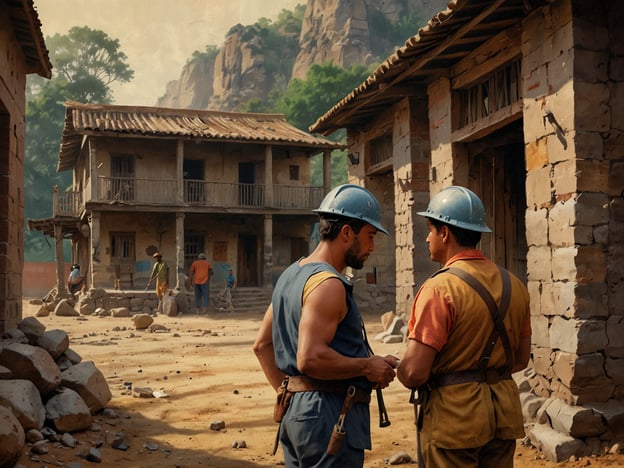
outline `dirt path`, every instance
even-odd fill
[[[94,445],[100,449],[103,467],[182,467],[201,466],[231,468],[277,466],[281,460],[280,454],[271,455],[276,426],[272,419],[274,393],[265,380],[251,349],[262,313],[214,313],[207,316],[186,315],[172,318],[160,315],[154,321],[170,329],[168,333],[152,333],[134,330],[131,319],[106,317],[38,317],[48,330],[63,329],[70,335],[70,347],[87,360],[92,360],[108,381],[113,397],[107,408],[113,409],[119,417],[111,419],[97,416],[95,421],[100,430],[73,434],[79,443],[75,449],[62,448],[59,443],[49,453],[30,460],[25,454],[20,461],[25,467],[39,467],[78,462],[85,466],[93,466],[78,455]],[[415,438],[412,407],[408,403],[408,391],[396,380],[383,392],[392,426],[382,429],[377,427],[378,415],[375,399],[371,405],[373,448],[366,456],[366,467],[383,467],[385,459],[402,450],[415,458]],[[624,466],[624,455],[585,459],[558,465],[541,459],[540,454],[532,448],[520,447],[516,455],[516,467],[539,467]],[[127,390],[126,383],[166,393],[164,398],[136,398]],[[372,343],[376,353],[402,356],[404,345]],[[382,331],[378,316],[366,316],[368,333],[371,338]],[[123,433],[129,448],[124,450],[113,449],[108,442],[115,433]],[[34,315],[38,307],[24,301],[24,316]],[[223,420],[226,429],[218,431],[210,430],[210,423]],[[247,448],[235,448],[242,440]]]

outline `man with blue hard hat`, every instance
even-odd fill
[[[444,189],[432,198],[426,211],[417,213],[426,218],[429,232],[426,239],[432,260],[444,266],[425,282],[416,294],[408,324],[408,348],[396,372],[399,380],[412,391],[412,401],[416,406],[419,464],[428,467],[512,467],[516,440],[524,437],[523,418],[517,386],[510,375],[527,367],[530,356],[530,315],[528,290],[520,280],[485,257],[477,248],[482,233],[491,231],[485,222],[485,210],[480,198],[466,187],[452,186]]]
[[[279,278],[254,345],[254,350],[269,382],[279,392],[274,417],[280,424],[278,436],[283,449],[286,467],[362,467],[364,460],[364,449],[371,449],[369,404],[372,388],[385,388],[394,379],[397,357],[372,355],[367,342],[361,315],[353,296],[352,286],[341,272],[347,267],[361,269],[374,248],[374,239],[377,232],[388,233],[381,223],[381,209],[375,197],[363,187],[346,183],[329,192],[315,212],[319,214],[320,243],[310,255],[300,259],[288,267]]]

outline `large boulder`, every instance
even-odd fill
[[[32,429],[40,430],[43,426],[45,421],[45,410],[38,390],[34,384],[27,380],[6,380],[0,382],[0,406],[11,408],[14,414],[17,418],[25,431]]]
[[[23,451],[25,444],[25,436],[24,431],[20,423],[11,410],[0,405],[0,467],[13,467],[18,461]]]
[[[3,347],[0,353],[0,364],[8,368],[12,371],[14,379],[20,379],[29,380],[34,383],[40,393],[44,396],[50,393],[59,386],[61,379],[61,372],[49,353],[42,348],[20,343],[12,343]]]
[[[111,400],[112,394],[106,381],[103,375],[96,367],[92,361],[84,361],[70,367],[66,370],[62,372],[62,380],[61,385],[77,392],[86,404],[91,412],[94,413],[105,407],[107,403]]]
[[[44,332],[43,335],[38,338],[36,345],[44,349],[55,359],[61,356],[69,347],[69,339],[68,334],[64,331],[59,329],[55,329]]]
[[[75,432],[88,429],[91,425],[92,421],[89,409],[84,401],[77,392],[68,388],[60,388],[57,394],[51,397],[47,402],[45,406],[46,412],[46,417],[54,426],[57,432]]]

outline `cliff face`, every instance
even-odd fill
[[[422,25],[437,12],[445,7],[446,0],[368,0],[351,1],[347,0],[308,0],[301,33],[300,48],[292,73],[292,78],[304,78],[311,64],[329,62],[346,69],[355,64],[370,65],[386,58],[379,55],[383,51],[402,46],[409,35],[397,41],[385,35],[384,26],[389,22],[395,23],[411,15],[419,15]],[[418,31],[414,31],[409,34],[414,35]]]
[[[283,31],[284,39],[276,42],[254,26],[237,25],[231,28],[215,57],[198,57],[190,61],[183,69],[180,78],[167,84],[166,93],[157,101],[156,106],[222,110],[238,110],[240,105],[254,98],[262,99],[275,87],[285,87],[291,78],[304,78],[311,64],[330,62],[345,69],[354,64],[370,65],[386,58],[383,52],[402,45],[409,35],[416,34],[416,29],[399,39],[388,34],[388,24],[400,21],[411,15],[418,15],[421,24],[446,6],[447,0],[334,0],[308,0],[300,31]]]

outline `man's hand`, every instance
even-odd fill
[[[398,365],[399,359],[394,356],[389,355],[384,357],[375,355],[368,358],[364,376],[365,375],[368,380],[374,383],[375,388],[385,388],[393,381],[396,375],[395,369]]]

